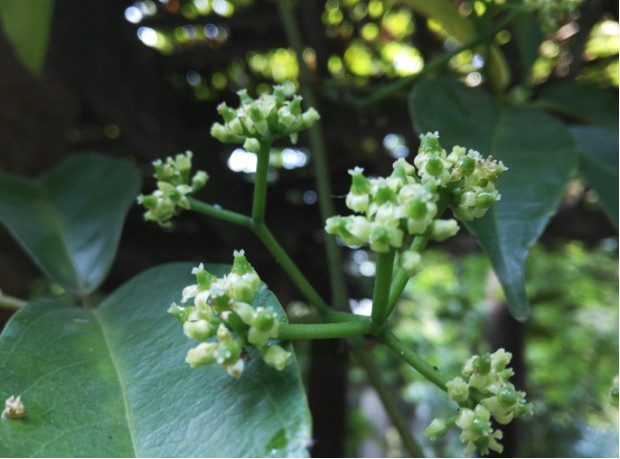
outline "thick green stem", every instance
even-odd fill
[[[402,442],[408,452],[409,457],[425,457],[420,447],[412,435],[406,420],[402,413],[400,408],[392,396],[389,389],[386,385],[381,374],[368,354],[362,348],[359,344],[359,340],[356,340],[351,347],[353,354],[357,360],[365,370],[370,383],[375,389],[384,407],[394,426],[399,432]]]
[[[270,151],[272,142],[266,139],[261,143],[260,151],[257,154],[257,167],[255,175],[254,191],[252,213],[252,219],[256,224],[264,221],[268,180],[267,181]]]
[[[405,288],[410,277],[403,268],[396,268],[390,288],[387,311],[388,316],[393,310],[397,302]],[[411,244],[410,249],[422,254],[422,252],[428,243],[429,237],[420,235],[415,237]]]
[[[329,179],[329,174],[326,150],[322,127],[320,121],[311,126],[308,132],[314,167],[320,213],[323,221],[336,214],[331,198],[332,194]],[[287,39],[296,54],[301,80],[301,94],[309,106],[318,109],[318,105],[313,89],[305,83],[310,80],[312,75],[303,58],[304,45],[300,30],[288,0],[278,0],[278,7],[280,16]],[[327,260],[327,269],[329,274],[332,293],[332,303],[336,308],[345,309],[347,301],[347,296],[340,252],[334,238],[325,236],[325,245]]]
[[[340,338],[357,337],[370,334],[372,331],[373,325],[369,320],[363,321],[357,321],[333,323],[309,324],[280,324],[277,339],[288,340],[317,339],[333,339]]]
[[[390,286],[392,279],[393,266],[395,254],[395,249],[391,248],[388,252],[382,253],[378,253],[376,265],[376,273],[371,317],[376,326],[378,331],[382,330],[385,326],[387,317]]]
[[[290,278],[312,305],[317,308],[322,317],[326,317],[329,312],[329,307],[318,293],[307,280],[296,265],[290,258],[274,236],[263,222],[253,224],[252,228],[255,233],[282,267]]]
[[[0,290],[0,307],[3,308],[11,309],[15,310],[20,309],[26,306],[28,302],[12,296],[3,294]]]
[[[215,218],[249,228],[251,227],[252,221],[250,217],[234,212],[223,209],[219,207],[202,202],[190,197],[188,198],[192,210],[208,215]]]
[[[382,341],[403,360],[419,372],[430,381],[442,390],[447,391],[446,384],[450,379],[441,373],[438,369],[434,367],[417,355],[414,351],[409,348],[392,333],[388,331],[381,336]]]

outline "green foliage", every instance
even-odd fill
[[[3,375],[0,390],[2,394],[20,394],[27,411],[25,418],[0,422],[0,455],[7,457],[115,456],[120,457],[294,457],[306,455],[310,421],[297,367],[293,365],[280,372],[265,365],[258,353],[250,352],[247,376],[237,381],[212,366],[193,371],[182,361],[190,343],[178,330],[178,322],[166,312],[165,305],[177,300],[182,288],[192,280],[190,264],[169,264],[146,271],[120,288],[94,309],[79,308],[54,300],[31,303],[12,318],[0,338],[0,371]],[[263,287],[258,300],[282,311],[275,297]],[[229,266],[209,265],[208,270],[220,274],[227,272]]]
[[[3,0],[0,4],[0,19],[4,32],[14,48],[15,52],[22,63],[30,72],[37,76],[41,74],[43,68],[47,47],[54,6],[54,0]]]
[[[133,202],[138,191],[140,181],[136,170],[124,162],[93,154],[81,154],[66,161],[37,180],[26,180],[9,175],[0,171],[0,221],[5,224],[41,269],[52,279],[78,295],[90,294],[100,286],[108,272],[113,261],[126,213]]]

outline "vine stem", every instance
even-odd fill
[[[382,253],[378,253],[377,259],[371,318],[376,327],[379,332],[385,327],[388,314],[388,306],[390,287],[392,279],[393,267],[395,255],[395,249],[391,248],[388,252]]]
[[[375,389],[384,407],[394,426],[398,431],[404,446],[408,452],[410,457],[425,457],[422,450],[412,435],[405,419],[398,405],[392,396],[389,389],[385,383],[379,370],[366,352],[362,348],[360,344],[360,340],[352,340],[351,350],[355,358],[365,370],[370,383]]]
[[[255,177],[252,213],[252,221],[255,223],[259,223],[264,221],[268,180],[267,179],[268,173],[269,159],[272,141],[266,138],[261,144],[261,148],[257,154],[257,167]]]
[[[29,302],[9,295],[5,295],[0,289],[0,307],[9,309],[16,310],[20,309],[26,306]]]
[[[373,324],[368,320],[364,321],[353,321],[334,323],[308,324],[280,324],[277,338],[284,340],[321,339],[331,339],[357,337],[372,334]]]
[[[447,391],[446,384],[450,379],[415,353],[413,350],[408,347],[399,339],[393,333],[388,331],[381,336],[381,340],[404,361],[414,368],[426,378],[442,390]]]
[[[205,203],[188,196],[188,200],[190,204],[191,210],[208,215],[212,217],[248,228],[252,228],[252,219],[245,215],[223,209],[217,206]]]
[[[393,310],[399,298],[402,294],[410,277],[403,268],[397,267],[394,273],[392,282],[390,286],[388,303],[387,308],[387,315],[389,316]],[[419,253],[421,253],[429,242],[429,237],[421,235],[415,237],[411,244],[410,249]]]
[[[331,198],[332,194],[329,179],[329,171],[325,143],[320,120],[310,127],[308,133],[313,162],[320,211],[323,221],[336,214]],[[340,268],[342,264],[340,252],[334,238],[325,236],[325,246],[327,261],[327,265],[332,293],[332,303],[336,309],[345,309],[347,305],[347,296],[343,272]],[[278,0],[278,10],[287,40],[296,54],[300,75],[302,82],[311,80],[312,75],[303,58],[304,44],[301,36],[300,30],[289,3],[285,0]],[[318,110],[318,104],[314,92],[311,87],[301,84],[300,92],[307,104]]]

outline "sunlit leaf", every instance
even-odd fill
[[[608,217],[618,230],[619,217],[618,210],[619,204],[618,195],[619,171],[618,142],[618,131],[592,126],[574,126],[571,131],[578,141],[579,163],[579,171],[586,181],[597,193],[602,207]]]
[[[467,223],[468,229],[476,235],[481,246],[489,256],[503,288],[513,315],[522,319],[529,312],[525,284],[525,263],[529,250],[541,234],[558,204],[566,184],[571,178],[576,166],[575,142],[566,126],[539,110],[498,105],[483,89],[470,89],[451,79],[435,79],[418,84],[411,93],[410,108],[413,122],[417,132],[439,131],[441,144],[448,150],[455,144],[474,149],[503,161],[509,169],[498,182],[498,189],[502,197],[483,218]]]
[[[0,221],[4,223],[38,265],[51,279],[80,294],[91,293],[102,283],[109,270],[115,254],[126,213],[138,192],[140,180],[137,171],[125,162],[93,154],[82,154],[71,158],[37,180],[26,180],[0,172]]]
[[[40,75],[44,63],[52,18],[53,14],[54,0],[1,0],[0,5],[0,15],[3,31],[12,44],[16,53],[23,65],[35,75]]]
[[[0,421],[0,456],[7,457],[288,457],[308,456],[306,447],[310,437],[310,419],[297,365],[290,365],[280,372],[264,364],[260,356],[253,352],[240,379],[234,379],[215,364],[192,370],[184,361],[187,350],[196,344],[184,336],[178,321],[166,311],[171,302],[178,301],[183,287],[195,281],[190,272],[193,265],[177,263],[154,268],[129,281],[95,309],[76,308],[54,300],[31,303],[12,318],[0,338],[0,394],[4,399],[12,394],[21,396],[27,411],[25,418]],[[256,300],[283,313],[276,298],[263,287]],[[211,265],[206,268],[217,275],[228,272],[229,267]]]

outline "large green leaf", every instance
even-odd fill
[[[613,129],[617,129],[619,108],[617,92],[597,86],[591,83],[580,81],[562,81],[544,88],[536,101],[536,106],[558,112],[584,122],[598,124]]]
[[[618,132],[595,126],[575,126],[570,129],[577,140],[579,153],[579,171],[590,187],[597,192],[602,207],[608,217],[618,230],[619,216],[618,212],[619,202],[618,198],[619,168],[619,155]]]
[[[529,309],[525,287],[525,261],[530,248],[537,240],[557,206],[566,184],[573,175],[576,164],[575,147],[573,137],[564,125],[545,113],[535,109],[504,106],[497,103],[484,90],[468,88],[451,79],[433,79],[415,86],[410,99],[410,109],[415,128],[418,132],[439,131],[441,143],[447,150],[456,145],[476,149],[486,156],[490,155],[502,161],[509,169],[497,183],[502,197],[483,218],[467,223],[468,229],[476,235],[480,244],[489,256],[506,295],[511,312],[518,318],[525,318]]]
[[[108,272],[115,255],[125,216],[139,190],[140,180],[137,171],[126,162],[92,154],[83,154],[66,160],[59,166],[37,180],[29,181],[0,172],[0,221],[5,224],[43,271],[52,279],[79,294],[85,294],[93,291],[101,284]]]
[[[53,13],[54,0],[1,0],[0,5],[0,19],[5,34],[12,44],[16,53],[23,65],[36,75],[40,74],[42,70],[46,53]]]
[[[96,309],[76,308],[55,300],[32,303],[12,317],[0,339],[0,397],[20,394],[27,411],[26,418],[0,421],[0,457],[223,457],[306,456],[310,432],[310,419],[297,365],[290,365],[280,372],[268,366],[253,352],[240,379],[236,380],[216,365],[192,369],[183,361],[187,350],[195,344],[185,337],[177,320],[165,311],[171,302],[178,301],[183,287],[195,281],[190,272],[192,265],[177,263],[151,269],[130,281],[110,296]],[[263,287],[254,302],[274,307],[283,316],[283,311],[274,295]],[[227,273],[229,267],[214,265],[206,267],[215,274]]]

